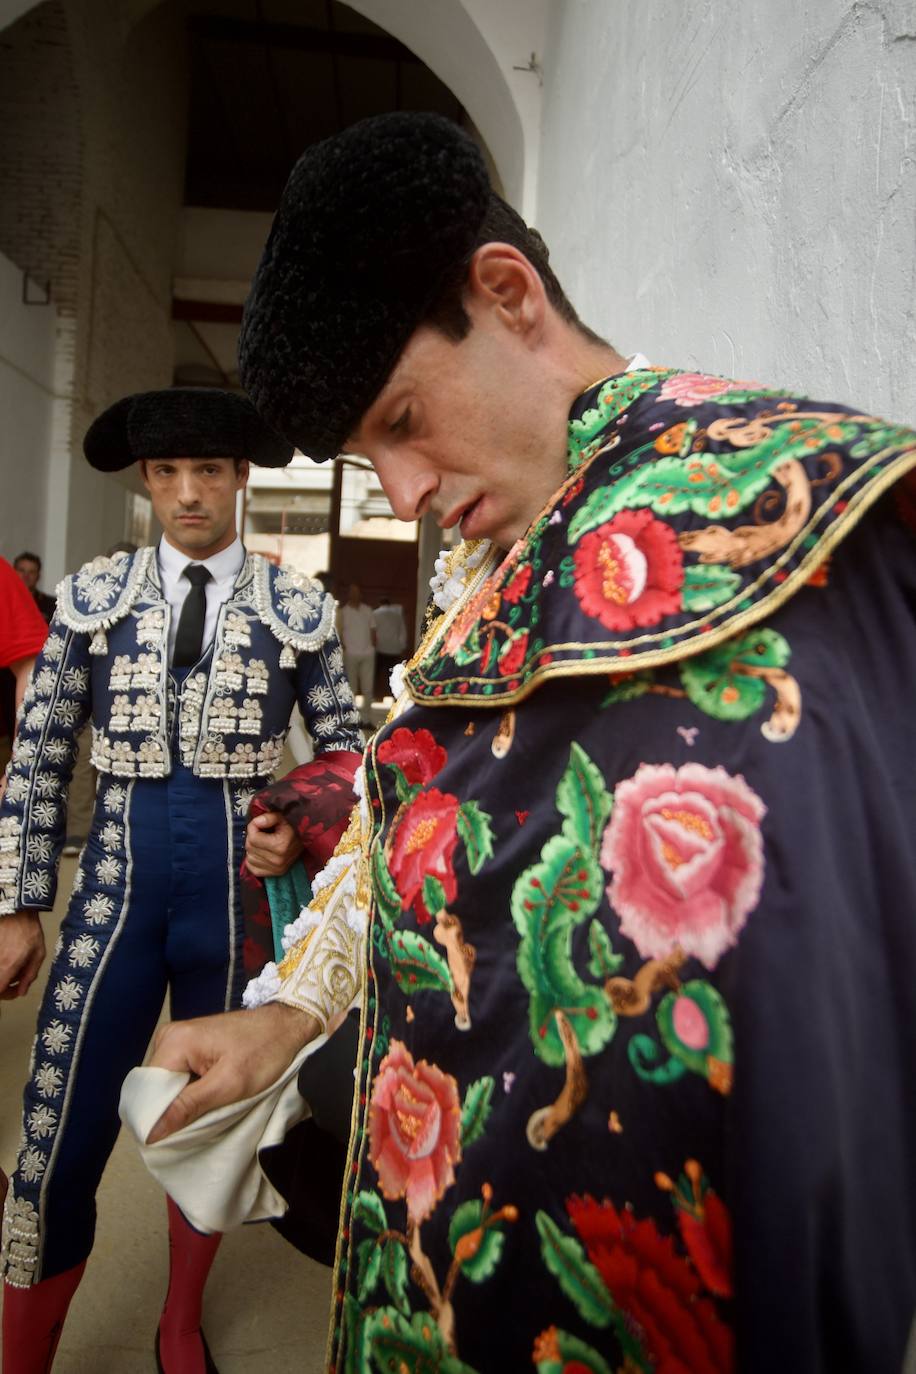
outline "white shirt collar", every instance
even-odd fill
[[[231,544],[224,549],[204,560],[192,559],[172,546],[163,534],[158,547],[158,559],[160,570],[165,577],[177,581],[183,574],[189,563],[200,564],[207,568],[215,582],[230,577],[235,577],[241,569],[245,560],[245,549],[238,534]]]
[[[652,365],[643,353],[636,353],[630,358],[625,369],[626,372],[630,372],[650,368]]]

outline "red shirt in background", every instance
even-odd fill
[[[37,656],[44,644],[48,631],[48,627],[28,589],[6,560],[0,557],[0,667],[6,667],[22,659]]]

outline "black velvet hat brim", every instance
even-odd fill
[[[212,388],[174,388],[131,395],[113,404],[92,423],[84,439],[84,454],[91,465],[102,471],[118,471],[141,459],[170,458],[244,458],[259,466],[278,467],[289,464],[294,448],[266,425],[248,399],[240,394]]]
[[[245,308],[239,346],[241,382],[265,421],[316,461],[335,457],[387,381],[405,345],[452,272],[471,254],[491,193],[481,151],[455,123],[439,115],[398,113],[368,119],[305,151],[290,176]]]

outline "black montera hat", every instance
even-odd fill
[[[333,459],[383,387],[405,345],[455,268],[470,256],[492,194],[480,149],[454,122],[439,115],[401,112],[369,118],[308,149],[296,164],[285,189],[244,311],[239,350],[241,381],[262,417],[315,460]]]
[[[103,471],[118,471],[141,459],[227,457],[245,459],[264,467],[283,467],[292,459],[293,447],[265,424],[249,400],[244,395],[219,389],[202,387],[198,388],[173,388],[130,395],[115,403],[95,419],[84,437],[84,453],[91,466]]]

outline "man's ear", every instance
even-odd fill
[[[147,475],[147,465],[145,459],[139,459],[138,465],[142,482],[148,491],[150,490],[150,486]]]
[[[250,464],[248,459],[241,459],[236,461],[236,491],[242,490],[247,485],[250,474]]]
[[[543,325],[547,304],[545,289],[538,273],[523,253],[510,244],[489,241],[476,250],[469,264],[467,286],[467,303],[470,308],[477,307],[494,311],[501,322],[520,334],[538,333]]]

